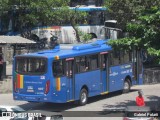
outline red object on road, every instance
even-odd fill
[[[145,106],[144,98],[141,96],[137,96],[136,98],[136,102],[137,106]]]

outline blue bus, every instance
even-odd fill
[[[47,50],[29,54],[19,55],[14,57],[13,68],[13,96],[14,100],[30,101],[39,102],[43,102],[64,103],[74,101],[79,101],[79,105],[84,105],[87,103],[88,97],[107,94],[115,91],[122,90],[128,93],[132,85],[138,84],[142,84],[142,72],[141,51],[122,51],[112,50],[111,46],[107,45],[107,40],[98,40],[91,43],[85,44],[79,44],[71,46],[64,46],[60,45],[51,50]]]

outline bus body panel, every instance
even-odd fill
[[[66,77],[61,77],[60,80],[60,88],[58,91],[57,88],[56,83],[57,85],[56,81],[57,82],[55,78],[53,81],[53,89],[54,90],[50,91],[52,96],[51,102],[61,103],[65,103],[67,100],[67,94],[68,90]]]
[[[74,100],[74,90],[76,90],[72,87],[74,87],[73,80],[75,79],[71,78],[68,77],[68,79],[66,76],[67,86],[67,97],[66,101],[69,101]]]
[[[31,76],[33,77],[26,75],[24,75],[24,89],[22,89],[18,92],[22,94],[35,95],[39,95],[37,94],[41,95],[45,94],[44,93],[46,81],[48,78],[46,80],[46,76],[45,75],[39,76]]]
[[[100,79],[100,70],[95,70],[97,71],[92,71],[81,73],[75,75],[75,84],[76,88],[75,93],[76,93],[75,98],[78,99],[79,99],[80,92],[82,88],[84,85],[88,87],[89,96],[88,94],[89,98],[90,96],[94,96],[100,94],[100,81],[99,83]]]
[[[56,89],[56,80],[52,79],[50,79],[50,89],[48,94],[44,94],[44,90],[41,89],[45,89],[45,86],[46,84],[43,84],[43,82],[28,81],[24,82],[28,84],[23,85],[26,86],[23,91],[21,90],[20,89],[19,93],[15,93],[15,91],[13,95],[15,100],[31,101],[44,102],[50,102],[59,103],[63,103],[67,102],[67,90],[68,88],[66,82],[67,84],[66,79],[66,77],[62,77],[61,79],[60,77],[61,84],[61,88],[58,92]],[[43,85],[43,87],[39,86],[42,85]],[[32,78],[31,76],[30,78]],[[45,83],[45,80],[44,82]],[[31,91],[28,91],[29,90]]]
[[[131,77],[132,75],[132,68],[131,64],[124,64],[126,65],[122,65],[110,67],[109,83],[109,92],[117,91],[118,90],[122,90],[123,88],[123,84],[126,77],[129,76]]]
[[[102,70],[104,71],[101,71],[101,83],[102,81],[101,86],[102,86],[101,93],[106,92],[108,92],[108,88],[106,87],[108,87],[107,76],[108,75],[106,70]]]

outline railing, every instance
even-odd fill
[[[153,84],[160,83],[160,67],[154,67],[152,68],[147,68],[144,70],[143,77],[143,83],[146,84]]]

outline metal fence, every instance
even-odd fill
[[[160,83],[160,67],[155,67],[153,68],[148,68],[144,70],[143,79],[143,83],[146,84],[151,84]]]

